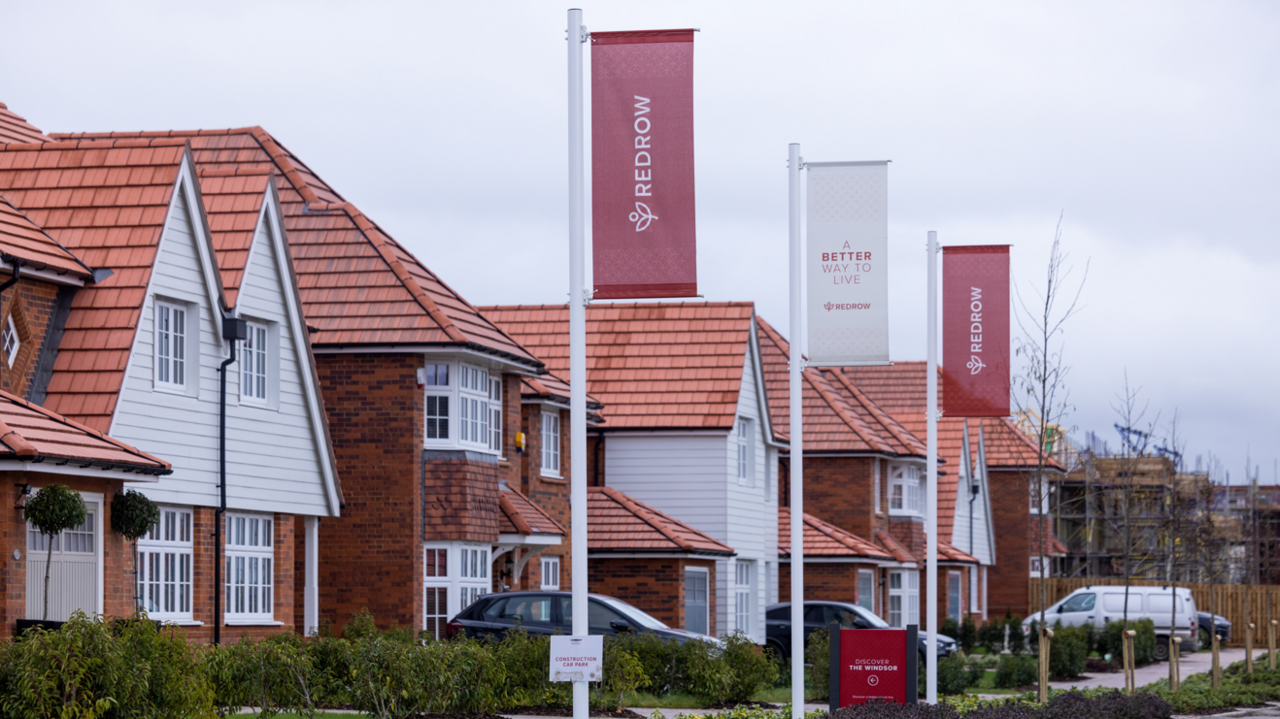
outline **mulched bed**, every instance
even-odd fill
[[[1086,657],[1086,671],[1093,673],[1113,673],[1121,671],[1120,663],[1115,661],[1108,662],[1098,657]]]
[[[505,714],[510,715],[549,716],[558,717],[573,717],[573,707],[547,706],[522,706],[510,709]],[[613,719],[647,719],[642,715],[628,709],[617,710],[613,709],[598,709],[592,708],[589,716]],[[503,719],[490,714],[485,715],[426,715],[431,719]]]
[[[713,710],[729,710],[739,707],[754,708],[770,710],[776,710],[781,707],[776,704],[765,702],[749,702],[727,703],[721,703],[703,707],[704,709]]]
[[[1232,707],[1212,708],[1207,708],[1184,712],[1175,713],[1175,716],[1211,716],[1234,712],[1240,710],[1247,709],[1267,707],[1271,705],[1264,703],[1257,704],[1249,704]]]

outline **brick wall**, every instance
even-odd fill
[[[1026,614],[1028,604],[1027,593],[1030,570],[1030,551],[1028,545],[1028,531],[1030,520],[1028,484],[1026,478],[1017,471],[989,471],[990,490],[992,498],[992,519],[995,538],[997,563],[988,569],[989,616],[1002,616],[1008,611],[1020,616]]]
[[[871,539],[876,520],[873,499],[874,469],[875,457],[834,457],[812,456],[804,456],[804,512],[823,520],[865,539]],[[789,506],[790,477],[789,457],[781,456],[779,462],[780,475],[787,480],[779,482],[780,502],[785,506]]]
[[[420,354],[323,354],[315,356],[345,503],[339,517],[325,518],[320,525],[320,620],[338,632],[360,610],[369,609],[382,628],[395,624],[417,628],[421,625],[421,550],[423,498],[422,393],[417,387],[416,370],[423,364]]]
[[[527,454],[524,474],[520,486],[522,491],[565,529],[566,533],[560,544],[543,550],[542,556],[560,556],[560,589],[568,592],[572,587],[570,519],[570,492],[568,459],[570,455],[566,430],[569,422],[569,411],[559,411],[562,430],[561,447],[562,478],[545,477],[541,473],[541,415],[543,405],[524,405],[522,423],[531,435],[536,433],[539,438],[532,442],[537,451],[536,456],[532,449]],[[541,561],[535,557],[526,567],[521,588],[538,589],[541,585]]]
[[[805,588],[805,600],[810,601],[822,600],[857,603],[860,598],[858,591],[858,580],[859,570],[871,570],[875,576],[874,586],[878,587],[880,579],[880,570],[874,565],[848,562],[828,563],[807,562],[805,566],[804,584]],[[779,564],[779,602],[790,602],[791,566],[789,562]],[[881,609],[881,602],[876,602],[877,610]]]
[[[926,554],[926,543],[923,520],[918,518],[900,517],[891,517],[886,524],[887,530],[892,537],[904,546],[904,548],[914,556],[923,560]]]
[[[52,321],[59,287],[44,281],[20,278],[17,284],[3,293],[0,315],[0,330],[7,322],[7,317],[11,315],[20,339],[20,346],[12,368],[8,366],[7,361],[0,361],[1,386],[4,390],[21,397],[26,397],[38,364],[39,355]],[[3,282],[8,277],[0,277]]]
[[[709,588],[709,626],[711,633],[715,634],[716,620],[716,578],[715,561],[674,556],[669,558],[620,558],[592,557],[589,566],[589,591],[622,599],[642,609],[671,626],[685,628],[684,577],[686,567],[698,567],[708,570]]]
[[[234,643],[242,637],[262,637],[294,631],[295,623],[296,592],[302,592],[302,584],[296,575],[295,556],[297,535],[301,534],[303,519],[294,515],[274,514],[273,519],[273,540],[275,549],[273,565],[274,581],[273,612],[275,621],[281,622],[282,626],[222,626],[220,639],[223,644]],[[184,628],[186,635],[191,641],[209,642],[213,639],[214,609],[214,538],[216,509],[211,507],[193,507],[193,550],[192,607],[194,620],[204,622],[202,626]]]

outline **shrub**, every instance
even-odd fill
[[[999,654],[1003,651],[1004,633],[1005,624],[1003,618],[996,617],[991,619],[977,630],[977,645],[985,649],[988,654],[995,655]]]
[[[1038,680],[1038,659],[1030,656],[1003,655],[997,668],[994,683],[997,688],[1012,689],[1036,684]]]
[[[1050,675],[1055,678],[1069,679],[1081,676],[1084,672],[1086,660],[1092,644],[1092,632],[1088,626],[1063,626],[1060,621],[1053,626],[1054,635],[1051,641],[1049,667]]]
[[[1024,653],[1028,650],[1026,633],[1022,626],[1022,618],[1015,615],[1014,616],[1006,615],[1006,624],[1009,628],[1009,649],[1012,654],[1016,655],[1020,655]]]
[[[353,675],[352,702],[357,710],[381,719],[401,719],[426,711],[424,694],[431,680],[440,678],[438,672],[424,672],[428,663],[417,645],[391,641],[375,635],[363,637],[353,643],[352,662]],[[448,695],[437,694],[437,698],[444,698]]]
[[[505,667],[507,675],[507,688],[510,695],[510,702],[508,706],[553,705],[559,706],[568,704],[571,699],[571,692],[555,692],[557,686],[572,686],[567,683],[553,683],[549,679],[550,638],[544,635],[531,635],[520,629],[508,632],[503,640],[491,647],[497,662]],[[606,646],[605,659],[607,664],[613,647]],[[560,699],[560,694],[566,694],[566,699]]]
[[[350,621],[343,630],[343,637],[350,641],[355,642],[371,637],[376,636],[378,632],[374,618],[366,607],[352,617]]]
[[[809,685],[814,695],[820,698],[830,697],[830,660],[829,631],[825,629],[813,631],[808,638],[805,651],[805,662],[808,666],[809,680]]]
[[[4,697],[5,710],[13,717],[63,716],[97,719],[116,706],[133,707],[143,700],[145,688],[145,668],[130,664],[103,622],[91,620],[78,610],[58,631],[33,628],[10,646],[7,658],[11,674],[11,693]]]
[[[949,637],[958,639],[960,632],[960,626],[957,621],[947,616],[940,624],[940,632],[941,634]]]
[[[966,670],[964,659],[957,654],[953,655],[940,660],[937,665],[938,677],[937,681],[938,693],[945,695],[963,694],[970,685],[970,673]]]
[[[721,701],[741,703],[747,702],[759,691],[773,685],[779,675],[779,665],[759,646],[755,644],[745,635],[735,631],[721,641],[721,663],[727,666],[729,676],[728,691]]]
[[[961,648],[966,653],[971,653],[978,644],[978,629],[976,623],[971,616],[966,616],[960,625],[959,633],[957,638]]]
[[[606,657],[610,651],[616,650],[629,652],[636,657],[650,683],[649,688],[658,695],[675,691],[684,684],[683,664],[680,660],[681,645],[674,640],[667,640],[653,634],[630,632],[618,636],[605,638]]]
[[[158,628],[156,624],[142,616],[113,622],[110,626],[117,648],[127,662],[141,669],[143,688],[135,703],[122,713],[141,717],[180,717],[209,715],[213,709],[213,690],[204,666],[205,646],[190,644],[177,627]]]
[[[1134,657],[1135,665],[1141,666],[1155,661],[1156,638],[1154,623],[1149,618],[1130,622],[1128,626],[1136,632],[1134,639]],[[1116,661],[1120,661],[1123,655],[1122,644],[1123,623],[1108,621],[1099,632],[1098,651],[1103,654],[1111,654]]]
[[[637,656],[631,652],[616,650],[605,654],[603,670],[604,678],[601,696],[611,707],[621,710],[627,697],[634,694],[640,689],[649,686],[650,682]]]

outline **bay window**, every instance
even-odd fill
[[[460,612],[481,596],[487,594],[491,587],[490,580],[491,546],[456,542],[429,543],[424,549],[424,576],[423,629],[436,638],[443,638],[448,620]]]
[[[891,514],[900,514],[922,515],[924,510],[920,468],[916,465],[892,464],[889,467],[889,509]]]
[[[182,621],[192,619],[192,559],[193,553],[192,510],[185,508],[160,507],[160,520],[148,533],[138,540],[137,588],[140,606],[152,619]]]
[[[274,607],[274,563],[273,520],[268,516],[232,513],[226,515],[226,613],[228,621],[272,620]]]
[[[501,455],[503,450],[502,443],[502,382],[500,377],[491,377],[489,381],[489,401],[490,423],[489,449]]]
[[[500,454],[502,450],[502,389],[500,376],[491,376],[487,369],[462,363],[442,362],[434,360],[428,355],[428,362],[418,370],[418,383],[424,391],[424,439],[430,447],[458,447]]]

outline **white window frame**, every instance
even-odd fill
[[[17,355],[21,345],[21,339],[17,329],[11,312],[6,319],[3,335],[3,347],[4,357],[8,367],[12,368],[16,360]]]
[[[540,423],[541,455],[540,472],[543,477],[562,478],[561,465],[561,417],[559,408],[542,409]]]
[[[896,515],[923,516],[923,491],[920,468],[913,464],[894,463],[889,465],[889,514]]]
[[[460,600],[459,612],[464,609],[481,596],[489,593],[491,589],[491,582],[489,578],[490,565],[492,560],[490,547],[477,545],[462,545],[459,549],[459,578]]]
[[[157,389],[186,393],[191,367],[188,337],[191,333],[190,308],[186,304],[156,300],[154,312],[154,382]],[[179,312],[181,317],[181,334],[177,333],[174,328],[174,320]],[[181,381],[175,381],[175,377],[181,375]]]
[[[948,571],[948,617],[957,622],[963,621],[964,615],[964,603],[963,582],[960,571]]]
[[[890,570],[889,575],[889,623],[896,628],[901,628],[911,624],[919,625],[919,572],[915,570]],[[895,620],[894,614],[898,615]]]
[[[423,564],[423,626],[425,630],[432,631],[438,639],[443,637],[445,625],[479,597],[487,594],[491,591],[490,567],[492,560],[492,545],[464,542],[429,542],[424,545]],[[442,609],[439,605],[441,589],[446,602]],[[432,605],[428,597],[435,602],[435,613],[430,612]],[[444,571],[439,571],[441,558],[444,562]]]
[[[754,486],[754,460],[753,423],[750,418],[738,417],[735,423],[734,436],[734,442],[736,450],[736,476],[740,485],[745,486]]]
[[[1037,553],[1030,556],[1030,576],[1038,579],[1041,575],[1040,562],[1041,558]],[[1045,577],[1050,576],[1046,572]]]
[[[452,364],[445,362],[432,362],[429,357],[421,371],[424,378],[424,443],[430,445],[452,442],[456,424],[453,420],[453,411],[457,404],[453,397],[454,372]],[[439,382],[441,370],[444,374],[443,382]]]
[[[491,375],[489,381],[490,385],[489,394],[489,409],[490,415],[489,434],[489,449],[500,456],[503,454],[503,404],[502,399],[503,391],[501,374],[496,377]]]
[[[561,563],[561,559],[559,555],[544,556],[541,557],[540,566],[540,589],[556,591],[560,590]]]
[[[224,535],[226,571],[224,578],[225,590],[224,616],[228,624],[274,623],[274,601],[276,597],[274,572],[276,568],[274,531],[275,521],[273,515],[236,512],[228,512],[225,516],[226,526]]]
[[[981,595],[979,589],[979,568],[976,566],[970,566],[968,570],[969,580],[969,605],[971,613],[980,613],[982,610]]]
[[[868,569],[858,569],[858,604],[873,613],[876,613],[876,590],[875,571]],[[864,579],[869,581],[867,581],[871,590],[864,596],[863,589]]]
[[[874,513],[881,514],[881,463],[879,459],[873,459],[873,495]]]
[[[270,345],[271,329],[266,323],[250,321],[246,323],[248,328],[248,338],[243,342],[241,364],[241,401],[245,404],[259,406],[268,406],[271,392],[272,368]]]
[[[461,446],[482,449],[486,451],[490,450],[489,421],[489,398],[490,388],[488,371],[482,368],[460,363],[458,367],[458,412],[456,417],[458,429],[458,441]]]
[[[754,562],[738,560],[734,564],[734,583],[733,590],[734,606],[733,629],[747,635],[751,633],[752,629],[754,589],[755,585],[755,569]]]
[[[177,507],[160,505],[160,521],[137,542],[137,594],[141,607],[151,619],[179,622],[190,622],[193,618],[193,547],[194,525],[193,510],[189,507]]]
[[[451,585],[449,578],[449,568],[454,565],[449,561],[450,549],[448,545],[429,545],[424,548],[424,561],[423,629],[437,639],[444,638],[446,625],[451,618],[449,597]]]
[[[687,631],[694,631],[690,626],[690,609],[700,610],[702,626],[706,628],[706,634],[710,634],[714,630],[710,623],[711,590],[709,569],[703,567],[685,566],[685,576],[682,585],[682,599],[685,612],[685,622],[683,628]],[[705,594],[700,603],[695,595],[693,603],[690,603],[688,580],[692,576],[700,577],[701,583],[701,591]]]

